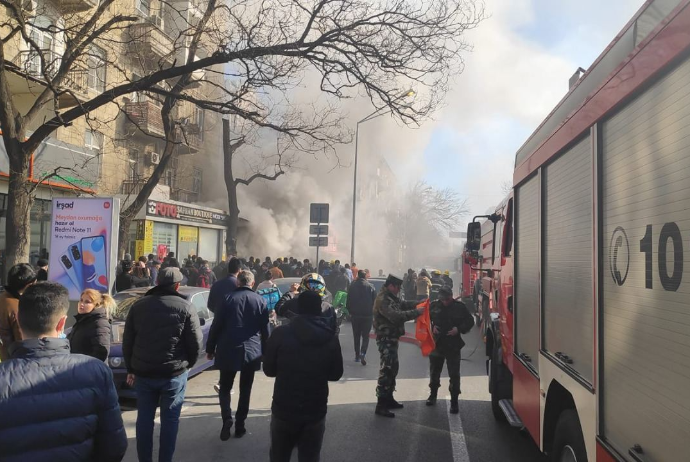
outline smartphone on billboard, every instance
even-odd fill
[[[94,236],[81,239],[83,269],[83,284],[84,288],[89,288],[101,291],[108,291],[107,266],[107,255],[105,245],[105,240],[103,236]]]
[[[59,259],[60,264],[61,264],[77,292],[80,292],[82,289],[82,284],[81,280],[77,278],[75,266],[69,256],[69,248],[68,251],[61,255]]]
[[[82,256],[81,241],[76,243],[69,246],[67,253],[73,266],[76,277],[79,282],[77,288],[80,292],[82,290],[83,274],[83,267]]]

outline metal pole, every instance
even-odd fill
[[[358,140],[359,126],[360,122],[358,122],[356,128],[356,138],[355,149],[354,168],[353,191],[352,220],[351,246],[351,250],[350,265],[355,261],[355,235],[356,213],[357,189],[357,176],[358,154]]]
[[[319,270],[319,254],[320,234],[320,222],[319,222],[317,230],[317,237],[316,256],[316,271],[318,274]]]

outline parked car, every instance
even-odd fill
[[[129,310],[134,303],[145,295],[152,287],[129,289],[118,293],[114,297],[118,304],[117,309],[112,314],[112,338],[109,356],[107,362],[112,371],[119,397],[132,398],[136,397],[134,390],[126,384],[126,377],[127,373],[122,352],[122,340],[125,322]],[[204,348],[200,351],[198,361],[189,372],[190,378],[212,367],[214,361],[206,359],[205,347],[213,317],[213,313],[208,310],[207,305],[210,290],[206,288],[180,286],[179,292],[187,298],[197,310],[203,334],[203,340]]]
[[[380,292],[387,278],[371,277],[370,278],[366,280],[373,285],[376,290],[377,294]]]

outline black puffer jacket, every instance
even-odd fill
[[[293,318],[289,325],[278,327],[269,337],[264,355],[263,371],[269,377],[275,377],[272,411],[277,418],[290,422],[303,423],[315,422],[326,416],[329,391],[328,381],[337,381],[343,376],[343,362],[340,344],[335,331],[324,317],[300,315]]]
[[[373,306],[377,295],[376,290],[373,285],[364,278],[359,278],[349,287],[347,302],[347,309],[351,316],[356,317],[373,317]]]
[[[96,358],[102,361],[107,359],[109,352],[111,340],[111,326],[104,308],[95,308],[92,312],[85,314],[79,314],[75,315],[76,322],[67,337],[70,342],[71,352],[75,354],[82,354]]]
[[[146,296],[132,305],[126,320],[122,346],[124,359],[128,372],[139,376],[153,378],[167,378],[179,375],[195,364],[202,348],[203,337],[197,313],[183,295],[179,294],[170,286],[157,286],[147,292]]]
[[[10,349],[12,360],[0,363],[0,462],[21,462],[90,461],[109,462],[122,460],[127,448],[127,438],[110,369],[102,362],[88,356],[71,354],[67,339],[46,338],[42,339],[30,339],[14,343]]]

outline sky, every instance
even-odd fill
[[[465,58],[465,70],[455,81],[444,108],[419,131],[424,140],[418,154],[399,162],[389,159],[401,181],[406,182],[418,174],[433,186],[453,188],[468,200],[470,216],[485,213],[505,196],[502,185],[511,182],[515,153],[568,90],[568,80],[579,66],[587,69],[643,4],[642,0],[500,0],[485,0],[490,17],[467,37],[474,50]]]

